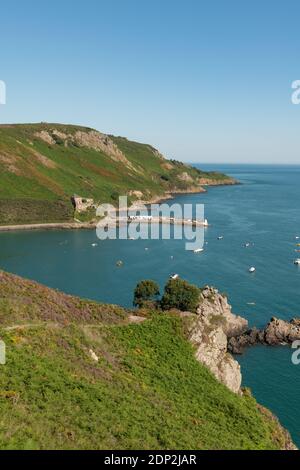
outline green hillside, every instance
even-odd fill
[[[0,125],[0,224],[70,221],[75,217],[71,197],[76,194],[84,198],[93,198],[95,202],[116,203],[119,195],[129,195],[132,201],[139,197],[147,201],[156,196],[163,196],[166,192],[187,191],[200,191],[203,184],[232,184],[233,180],[219,173],[206,173],[178,162],[166,160],[159,152],[149,145],[129,141],[125,138],[108,136],[88,128],[55,124],[43,124],[13,125]]]
[[[130,324],[127,312],[119,307],[101,305],[65,295],[21,278],[0,272],[0,338],[5,341],[7,350],[7,364],[0,366],[0,449],[277,449],[286,447],[287,435],[270,413],[258,406],[249,393],[243,396],[235,395],[217,381],[207,369],[195,360],[193,346],[186,340],[184,320],[174,314],[150,314],[144,323]]]

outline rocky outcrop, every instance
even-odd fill
[[[1,162],[4,166],[5,170],[7,170],[10,172],[15,174],[16,175],[20,175],[21,173],[17,165],[17,157],[9,155],[3,153],[1,154],[0,155],[0,164]]]
[[[56,143],[54,139],[48,131],[43,130],[38,132],[37,132],[33,135],[36,135],[34,136],[42,140],[49,145],[53,145]]]
[[[232,313],[232,307],[229,305],[227,297],[224,295],[220,294],[218,290],[212,287],[206,286],[201,292],[199,305],[197,309],[197,313],[200,317],[209,321],[210,323],[219,324],[222,328],[227,337],[232,337],[237,336],[245,332],[248,327],[248,321],[245,319]]]
[[[270,322],[267,326],[264,331],[264,342],[270,345],[289,344],[296,340],[300,340],[300,319],[294,319],[289,322],[284,321],[276,318],[272,318]]]
[[[289,322],[273,317],[265,328],[261,330],[253,328],[238,336],[230,338],[228,345],[228,350],[235,354],[242,354],[245,348],[251,346],[258,344],[269,345],[273,346],[290,344],[295,341],[300,339],[300,319],[294,319]]]
[[[193,178],[186,172],[184,172],[180,174],[179,173],[178,178],[179,180],[185,182],[191,183],[193,182]]]
[[[94,130],[78,130],[74,133],[68,133],[62,132],[55,128],[48,130],[44,130],[34,133],[35,136],[51,146],[58,144],[62,144],[66,147],[73,145],[80,147],[86,147],[93,150],[102,152],[109,156],[114,161],[123,163],[128,168],[134,172],[138,172],[138,171],[108,135],[102,133]]]
[[[212,327],[208,324],[202,322],[204,321],[198,317],[191,324],[189,331],[189,339],[196,347],[196,356],[197,360],[206,366],[213,374],[217,379],[235,393],[238,393],[240,389],[242,380],[240,366],[227,351],[227,338],[221,327]]]
[[[233,393],[238,393],[240,390],[242,379],[240,367],[238,363],[228,352],[228,335],[241,334],[247,329],[248,325],[246,320],[232,313],[226,297],[220,294],[216,289],[209,287],[205,287],[202,291],[197,311],[197,315],[187,314],[189,318],[188,336],[190,341],[196,346],[196,358],[210,370],[218,380],[228,387]]]
[[[198,182],[200,185],[207,186],[216,186],[231,185],[235,185],[239,184],[239,182],[233,178],[228,177],[221,180],[216,180],[212,181],[210,178],[200,177],[199,179],[198,177]]]

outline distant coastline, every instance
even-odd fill
[[[96,229],[98,223],[94,221],[86,222],[68,222],[37,223],[23,224],[0,225],[0,232],[31,231],[37,231],[42,230],[46,231],[53,230],[91,230]],[[161,196],[154,197],[150,200],[146,201],[135,201],[131,207],[132,210],[137,210],[142,207],[161,203],[165,201],[171,200],[179,194],[202,194],[207,192],[206,187],[229,186],[238,185],[242,183],[229,178],[227,182],[209,183],[203,184],[204,188],[193,188],[186,190],[176,190]]]

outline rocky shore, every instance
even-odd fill
[[[295,340],[300,340],[300,319],[293,319],[289,322],[273,317],[264,329],[260,330],[256,328],[253,328],[239,335],[231,337],[228,342],[228,350],[234,354],[242,354],[245,348],[259,344],[271,346],[292,344]]]
[[[76,222],[64,222],[60,223],[56,223],[34,224],[28,224],[10,225],[6,225],[0,226],[0,232],[24,231],[41,230],[80,230],[95,229],[98,224],[91,222],[82,223]]]

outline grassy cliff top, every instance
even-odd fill
[[[123,137],[108,136],[90,128],[57,124],[39,123],[41,124],[0,125],[0,224],[58,222],[73,220],[74,214],[71,198],[75,193],[84,198],[92,198],[98,203],[116,203],[119,195],[129,195],[132,201],[139,197],[145,200],[158,196],[162,196],[168,192],[201,191],[202,185],[217,184],[231,184],[233,180],[222,174],[204,172],[182,163],[166,159],[152,146],[130,141]]]
[[[250,394],[239,396],[232,393],[215,379],[207,369],[196,361],[193,348],[185,337],[184,320],[175,315],[165,314],[151,315],[144,323],[130,324],[128,312],[118,307],[98,304],[72,297],[12,275],[0,271],[0,338],[6,342],[7,364],[0,367],[0,449],[278,449],[286,446],[286,434],[269,412],[259,407]]]

